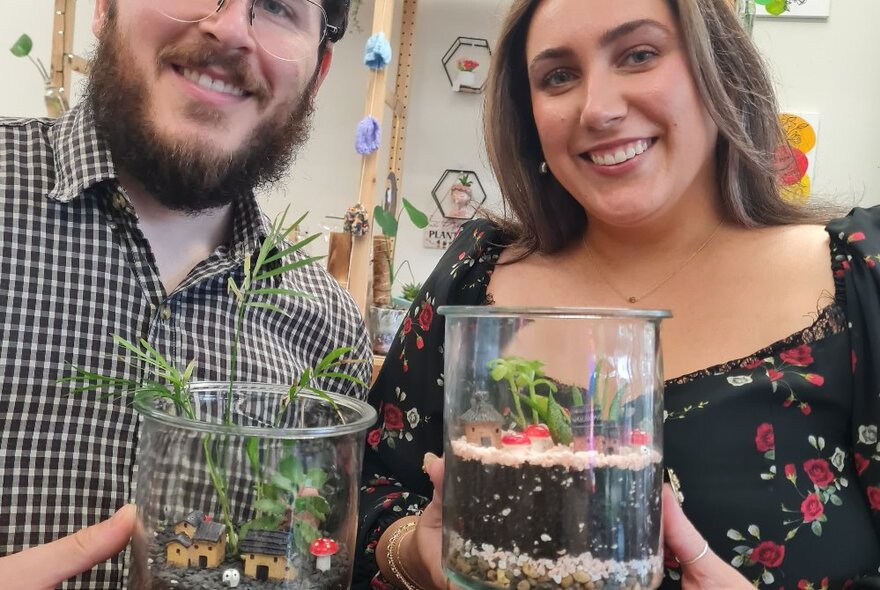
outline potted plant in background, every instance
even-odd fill
[[[409,262],[405,260],[398,265],[395,258],[396,250],[396,239],[401,215],[405,211],[408,217],[415,227],[422,229],[428,225],[428,219],[426,215],[404,198],[402,210],[396,216],[377,205],[374,210],[375,223],[382,229],[382,236],[374,236],[373,247],[373,302],[370,307],[368,320],[374,353],[386,354],[397,331],[405,316],[408,305],[406,301],[396,304],[392,295],[392,291],[400,271],[406,266],[409,270],[410,276],[414,279]],[[412,285],[406,290],[414,297]]]
[[[53,84],[48,72],[39,58],[34,58],[30,55],[33,48],[33,40],[26,34],[22,34],[10,49],[11,53],[17,57],[25,57],[29,59],[37,69],[43,79],[45,86],[44,100],[49,116],[55,118],[59,117],[68,110],[68,106],[65,100],[58,90]]]
[[[467,58],[458,59],[457,65],[458,71],[454,84],[454,91],[459,91],[464,88],[473,89],[478,88],[475,71],[480,65],[478,61]]]

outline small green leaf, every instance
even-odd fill
[[[811,529],[814,535],[819,536],[823,535],[822,534],[822,524],[818,521],[813,521],[811,524]]]
[[[808,441],[811,446],[818,449],[817,440],[815,436],[813,435],[809,435],[808,437]]]
[[[733,548],[734,552],[740,555],[743,555],[748,553],[752,548],[748,546],[742,545],[740,545]]]
[[[398,222],[391,213],[385,212],[381,206],[377,205],[376,206],[373,213],[375,222],[381,228],[384,235],[390,237],[396,237],[398,228]]]
[[[754,537],[759,540],[760,540],[760,530],[758,526],[753,524],[748,526],[748,532]]]
[[[566,419],[562,407],[555,400],[551,393],[548,400],[547,419],[547,426],[554,441],[559,444],[563,445],[567,445],[571,443],[573,437],[570,423]]]
[[[22,34],[13,45],[10,50],[15,57],[27,57],[33,49],[33,40],[26,34]]]
[[[762,574],[761,578],[764,583],[768,585],[773,584],[773,583],[775,579],[771,572],[765,569]]]
[[[745,537],[739,532],[733,529],[729,529],[727,533],[727,537],[733,540],[740,541],[744,541]]]
[[[404,208],[413,224],[419,229],[424,229],[428,224],[428,216],[410,203],[407,199],[403,198],[402,201]]]
[[[508,367],[504,365],[500,364],[496,364],[490,371],[490,377],[495,381],[500,381],[504,379],[507,375],[508,371]]]
[[[843,502],[840,497],[835,494],[831,494],[829,499],[832,504],[836,506],[842,506]]]
[[[293,482],[288,478],[281,474],[276,472],[272,475],[270,480],[273,485],[286,491],[292,493],[296,493],[296,488]]]
[[[254,502],[254,507],[257,512],[279,516],[284,514],[286,510],[286,506],[282,503],[270,499],[262,498]]]
[[[734,567],[738,568],[742,566],[744,562],[744,558],[743,555],[736,555],[731,561],[731,565]]]
[[[794,528],[788,532],[785,538],[785,542],[786,541],[793,539],[796,535],[799,529],[800,528]]]

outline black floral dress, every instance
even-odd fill
[[[833,303],[819,311],[812,325],[743,359],[735,360],[665,382],[664,463],[685,495],[684,509],[716,553],[759,588],[810,590],[848,587],[853,579],[877,575],[880,564],[880,316],[880,207],[854,210],[848,217],[832,221],[826,228],[831,237],[830,266],[836,289]],[[487,305],[486,288],[505,241],[498,229],[485,220],[468,223],[441,260],[409,312],[369,397],[379,412],[379,421],[369,433],[365,462],[355,588],[390,588],[376,572],[374,549],[381,533],[397,518],[418,512],[431,495],[431,484],[420,469],[425,452],[442,453],[444,320],[434,312],[438,305]],[[674,560],[667,560],[664,588],[679,588],[680,571]]]

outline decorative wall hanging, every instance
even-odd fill
[[[481,93],[484,89],[488,73],[491,54],[489,43],[486,39],[466,37],[458,37],[444,55],[442,61],[445,72],[454,92]]]
[[[427,227],[423,231],[423,247],[430,249],[437,249],[444,250],[448,248],[451,243],[458,234],[461,227],[468,220],[462,219],[454,219],[445,217],[438,211],[431,216]]]
[[[469,170],[461,170],[447,169],[432,190],[432,196],[442,216],[449,219],[466,220],[473,218],[477,210],[486,200],[486,194],[476,172]]]
[[[816,153],[817,136],[819,124],[819,115],[815,113],[781,113],[779,117],[787,145],[781,146],[776,153],[777,167],[780,171],[779,180],[782,187],[782,197],[790,202],[804,204],[809,200],[812,184],[815,177]]]
[[[372,153],[378,150],[381,144],[381,129],[377,119],[372,116],[366,116],[358,125],[356,132],[355,148],[358,154],[365,155]]]
[[[382,31],[373,35],[368,39],[365,47],[364,64],[374,70],[379,70],[384,68],[390,63],[392,56],[392,50],[390,44]]]
[[[757,5],[756,16],[761,17],[780,16],[794,18],[828,18],[830,15],[830,6],[831,0],[754,0]]]

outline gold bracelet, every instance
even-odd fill
[[[416,521],[409,521],[396,529],[390,537],[386,557],[391,571],[397,580],[402,583],[403,587],[407,590],[422,590],[412,582],[411,579],[405,572],[400,556],[400,546],[403,539],[406,535],[414,531],[417,525]]]

